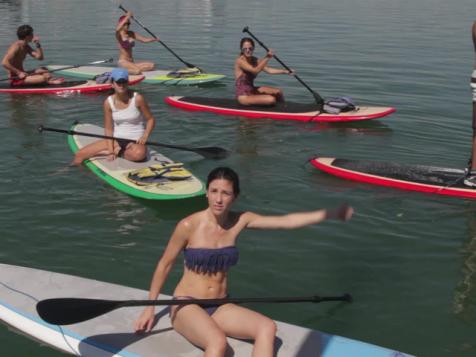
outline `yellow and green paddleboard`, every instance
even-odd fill
[[[188,69],[178,70],[180,71],[164,70],[158,70],[143,72],[145,78],[142,83],[170,85],[194,85],[214,82],[225,78],[226,75],[209,73],[201,73]],[[114,67],[96,66],[81,66],[79,67],[56,71],[57,74],[86,79],[91,79],[100,74],[111,71]],[[51,65],[47,67],[50,70],[55,70],[67,66],[61,65]]]

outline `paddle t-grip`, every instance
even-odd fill
[[[247,26],[245,26],[242,31],[243,32],[247,32],[248,34],[249,30],[248,31],[249,27]]]

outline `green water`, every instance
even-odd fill
[[[224,147],[232,151],[230,158],[215,163],[192,153],[164,150],[165,154],[183,162],[201,179],[216,165],[230,165],[241,174],[243,193],[236,208],[271,214],[335,206],[346,200],[357,210],[353,220],[347,224],[331,222],[294,231],[247,231],[241,236],[239,266],[231,272],[230,291],[236,296],[268,296],[353,293],[355,303],[337,308],[332,304],[255,307],[275,319],[423,356],[476,356],[476,201],[436,196],[348,182],[317,171],[305,162],[316,155],[464,168],[470,151],[471,109],[469,77],[475,63],[470,30],[474,17],[474,1],[417,0],[413,1],[364,0],[232,1],[183,0],[169,1],[124,1],[123,6],[133,9],[139,19],[187,61],[228,77],[219,84],[200,87],[169,87],[141,84],[137,88],[146,97],[158,122],[152,140],[179,145]],[[65,96],[16,96],[0,95],[1,174],[0,179],[0,262],[56,271],[147,289],[154,267],[177,221],[191,210],[188,206],[172,208],[148,204],[112,190],[85,168],[57,174],[72,158],[64,134],[37,133],[39,124],[65,129],[76,120],[102,125],[103,94]],[[349,94],[359,104],[394,106],[398,111],[385,119],[358,124],[328,125],[239,118],[180,111],[163,103],[166,95],[234,96],[232,66],[245,25],[313,88],[326,97]],[[0,53],[4,53],[21,23],[31,23],[42,39],[47,64],[78,64],[117,56],[113,30],[120,12],[115,1],[32,0],[0,2]],[[0,327],[1,355],[16,356],[53,356],[61,354]],[[293,77],[260,75],[257,83],[282,86],[289,101],[312,101],[310,94]],[[157,61],[159,68],[178,68],[181,64],[158,44],[137,44],[135,58]],[[171,273],[163,292],[171,293],[182,269],[179,263]]]

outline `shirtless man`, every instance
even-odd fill
[[[40,68],[30,71],[24,71],[23,63],[27,55],[29,55],[38,60],[43,60],[44,56],[39,37],[33,34],[33,28],[28,25],[21,25],[17,30],[17,34],[18,40],[11,44],[6,53],[2,61],[2,65],[8,72],[11,86],[22,86],[39,84],[43,83],[54,84],[59,84],[63,82],[64,78],[59,78],[53,79],[51,75],[46,68]],[[35,50],[28,44],[31,42],[35,44],[36,49]]]

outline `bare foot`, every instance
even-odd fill
[[[60,84],[64,83],[65,80],[64,77],[60,77],[56,78],[51,78],[48,82],[48,84]]]

